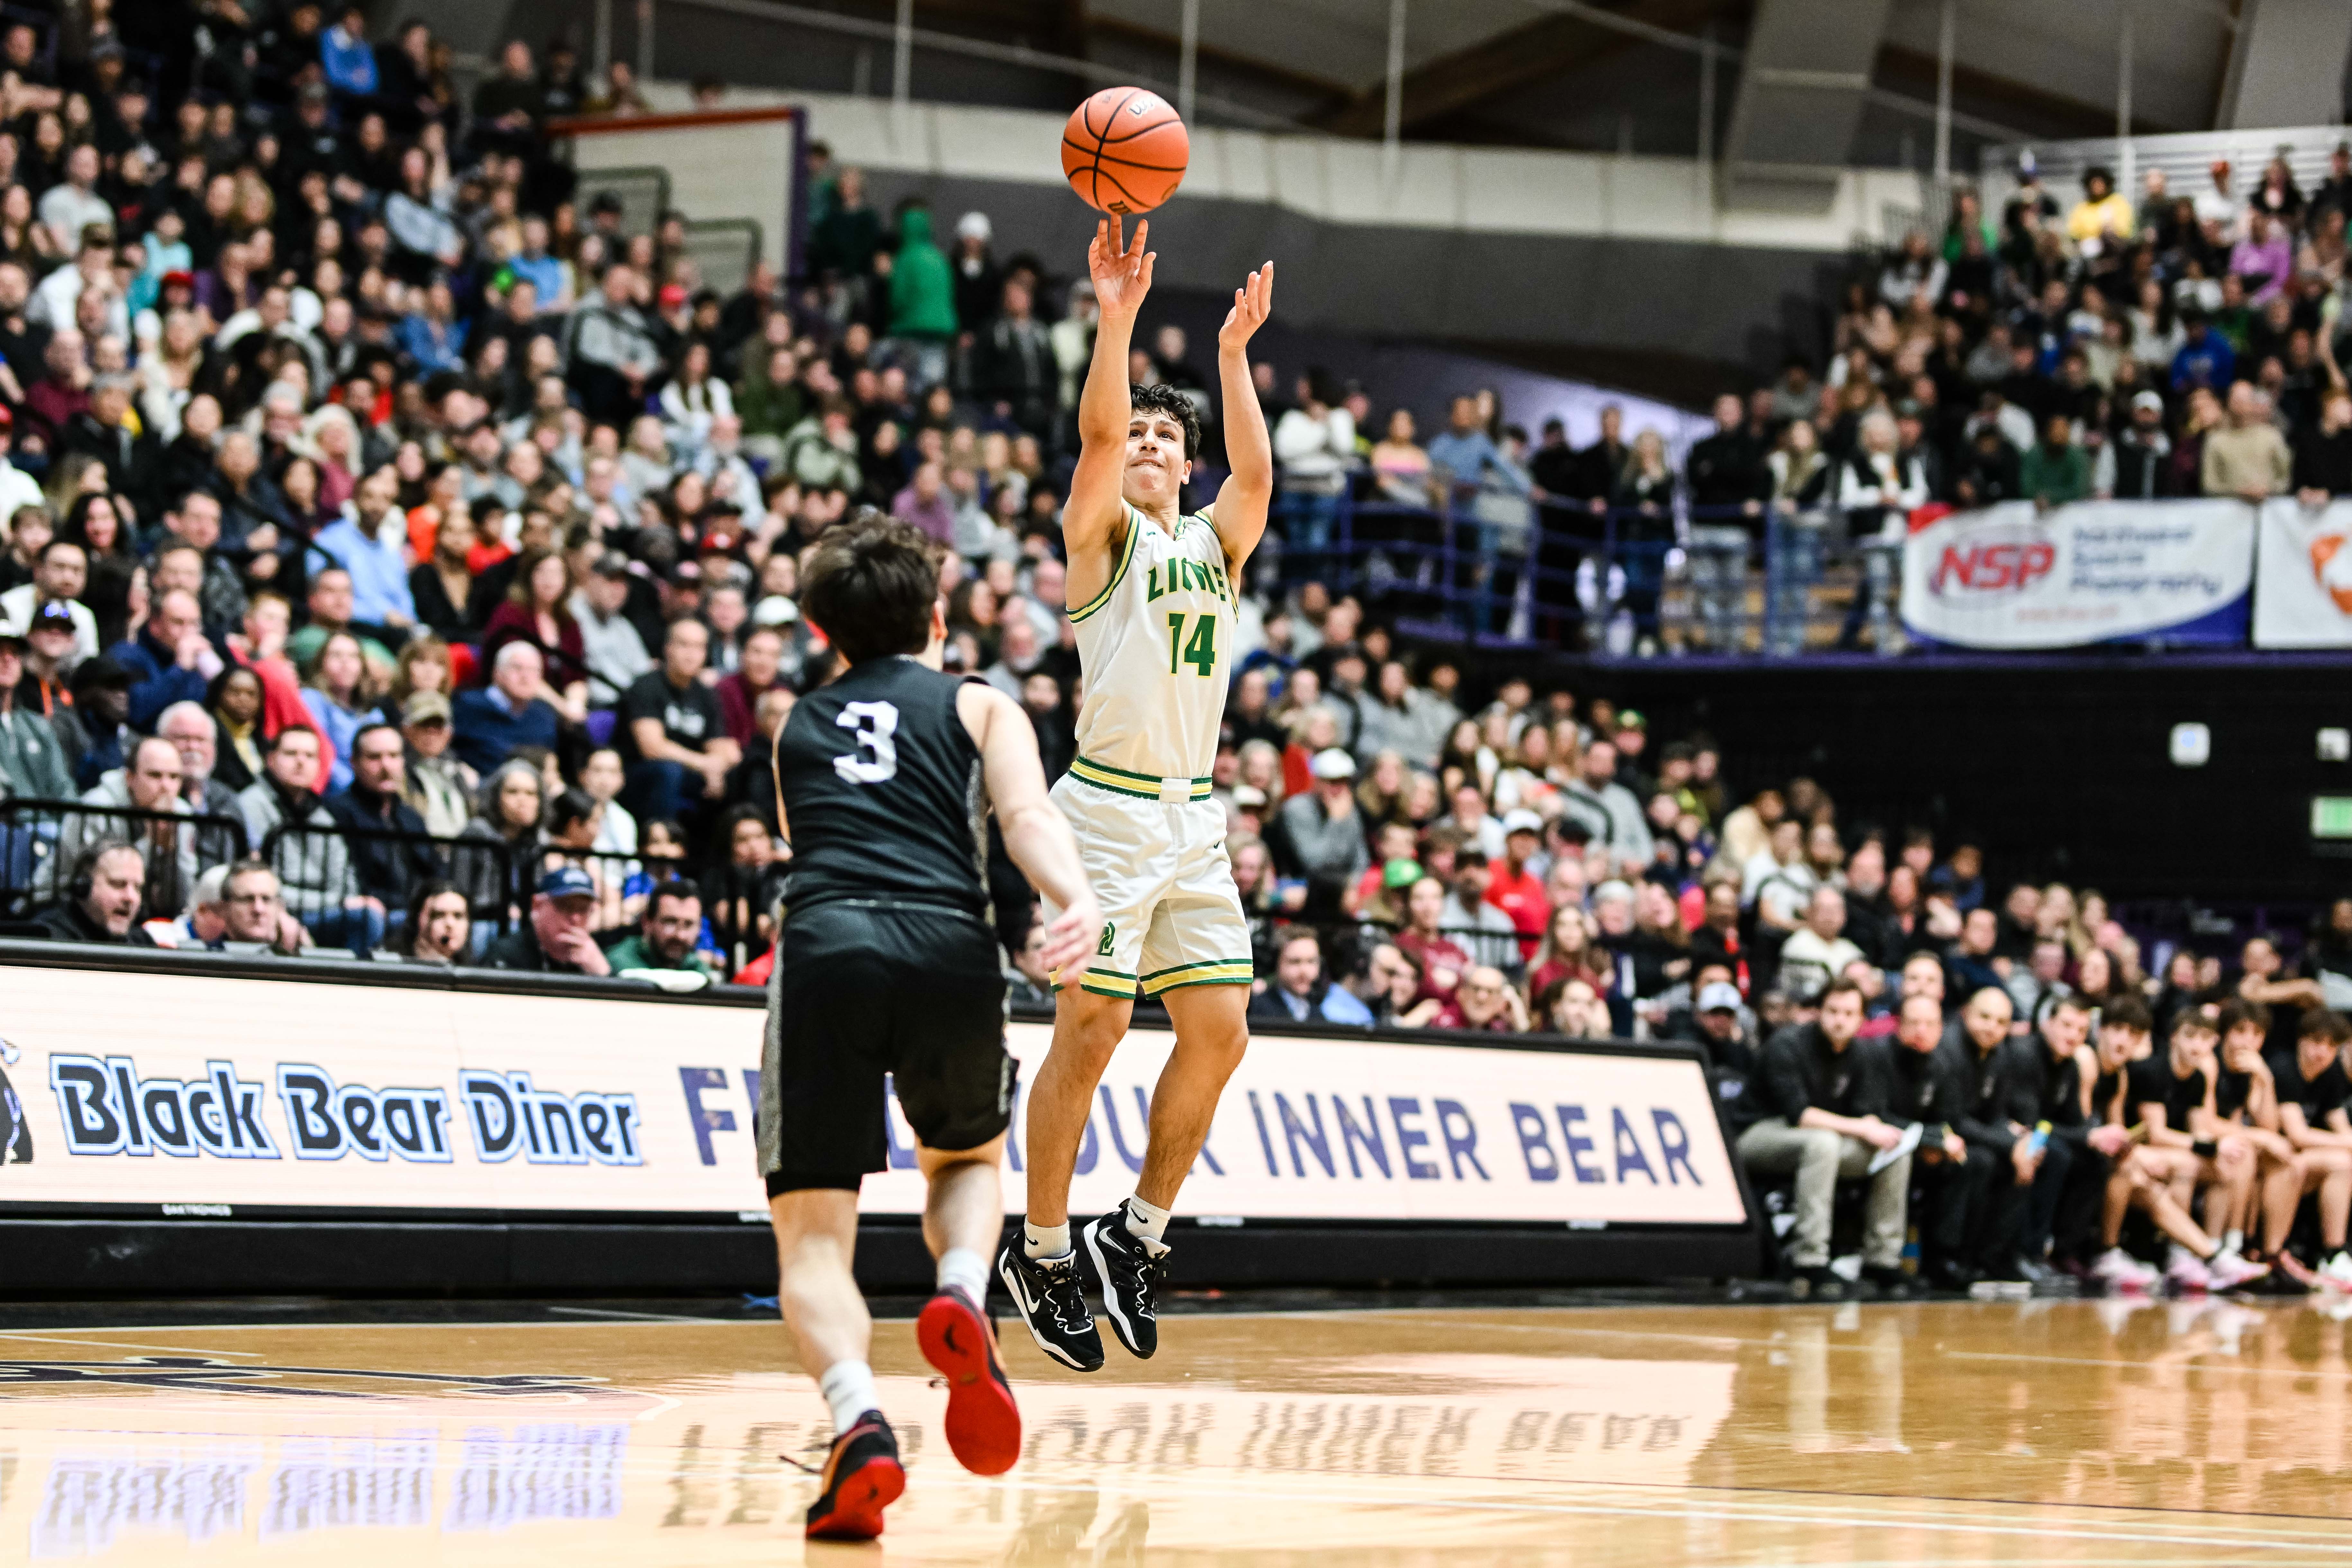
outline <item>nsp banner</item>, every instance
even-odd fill
[[[1962,647],[2000,650],[2058,648],[2128,639],[2236,647],[2246,640],[2253,567],[2255,507],[2231,499],[2153,502],[2081,502],[2043,510],[2025,500],[1940,516],[1909,531],[1904,546],[1901,617],[1914,637]]]
[[[762,1014],[749,1005],[326,979],[327,966],[289,963],[284,979],[170,972],[168,958],[151,970],[0,966],[1,1073],[22,1122],[0,1173],[0,1209],[71,1210],[89,1205],[216,1218],[277,1209],[495,1214],[765,1215],[752,1149]],[[1668,1051],[1533,1048],[1282,1036],[1259,1037],[1232,1081],[1183,1196],[1188,1215],[1250,1218],[1745,1226],[1748,1216],[1699,1060]],[[1174,1042],[1163,1032],[1139,1029],[1123,1044],[1099,1089],[1077,1162],[1073,1206],[1106,1210],[1131,1190],[1145,1145],[1150,1093]],[[923,1193],[909,1131],[892,1104],[889,1170],[866,1181],[860,1206],[876,1215],[919,1215]],[[1051,1043],[1047,1026],[1014,1022],[1008,1036],[1025,1083]],[[1025,1206],[1017,1104],[1005,1194],[1009,1213]]]

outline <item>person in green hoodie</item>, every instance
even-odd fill
[[[947,375],[950,346],[959,329],[950,262],[932,238],[931,214],[920,205],[911,205],[901,214],[899,245],[893,259],[889,280],[889,334],[911,349],[916,360],[912,380],[923,390],[940,382]]]
[[[2022,457],[2020,472],[2021,489],[2044,509],[2089,499],[2091,489],[2091,467],[2088,453],[2072,441],[2072,422],[2066,415],[2052,415],[2043,426],[2042,440]]]

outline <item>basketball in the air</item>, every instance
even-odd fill
[[[1164,204],[1177,190],[1189,161],[1189,135],[1176,110],[1156,93],[1135,87],[1107,88],[1086,100],[1068,118],[1062,144],[1062,167],[1073,188],[1089,205],[1120,216],[1149,212]]]

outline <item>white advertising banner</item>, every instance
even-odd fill
[[[2293,498],[2275,498],[2262,505],[2252,626],[2253,644],[2269,649],[2352,647],[2352,501],[2340,500],[2311,509]]]
[[[22,1118],[14,1154],[0,1150],[0,1205],[162,1205],[164,1213],[226,1216],[251,1207],[524,1213],[765,1214],[751,1135],[763,1017],[750,1007],[222,976],[0,967],[0,1083]],[[1743,1225],[1748,1217],[1701,1067],[1686,1058],[1266,1036],[1257,1040],[1230,1085],[1183,1197],[1190,1215],[1251,1218]],[[1073,1206],[1106,1210],[1129,1192],[1144,1150],[1150,1091],[1173,1043],[1166,1033],[1139,1030],[1123,1044],[1100,1088],[1077,1162]],[[923,1199],[910,1131],[892,1104],[890,1169],[866,1181],[861,1205],[874,1215],[916,1215]],[[1008,1036],[1025,1083],[1049,1047],[1049,1028],[1014,1023]],[[1011,1213],[1024,1207],[1017,1106],[1005,1201]]]
[[[2224,499],[2156,502],[2086,502],[2040,511],[2031,502],[2012,502],[1977,511],[1949,513],[1911,531],[1905,542],[1901,610],[1913,637],[1958,647],[1998,650],[2061,648],[2123,639],[2157,638],[2178,643],[2242,645],[2248,629],[2256,508]]]

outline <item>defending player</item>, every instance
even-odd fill
[[[1102,1365],[1103,1348],[1082,1288],[1081,1268],[1091,1274],[1121,1344],[1140,1358],[1157,1350],[1155,1287],[1164,1268],[1169,1209],[1204,1141],[1224,1085],[1245,1050],[1252,949],[1223,843],[1225,824],[1209,779],[1229,679],[1241,573],[1264,532],[1274,479],[1269,438],[1251,380],[1244,347],[1270,310],[1273,263],[1251,274],[1220,331],[1218,356],[1230,473],[1212,507],[1184,517],[1179,497],[1199,447],[1199,418],[1190,401],[1167,387],[1129,388],[1129,342],[1153,270],[1144,222],[1128,247],[1115,219],[1100,225],[1087,258],[1101,315],[1078,416],[1082,447],[1063,516],[1068,595],[1085,680],[1075,763],[1052,795],[1069,821],[1103,918],[1088,955],[1059,971],[1054,1044],[1027,1094],[1028,1209],[1022,1239],[1001,1255],[997,1268],[1042,1350],[1066,1365],[1087,1372]],[[1067,1188],[1099,1079],[1129,1027],[1137,984],[1167,1005],[1177,1041],[1150,1100],[1148,1149],[1133,1196],[1071,1237]]]
[[[770,994],[758,1145],[779,1247],[781,1305],[803,1361],[830,1404],[836,1436],[804,1528],[811,1538],[868,1539],[882,1531],[882,1510],[905,1487],[894,1434],[880,1411],[868,1359],[871,1322],[851,1271],[862,1175],[887,1169],[886,1072],[918,1140],[918,1163],[929,1184],[923,1235],[937,1261],[937,1290],[918,1321],[919,1346],[950,1386],[944,1433],[956,1458],[975,1473],[1000,1474],[1018,1458],[1021,1425],[985,1310],[988,1256],[1004,1224],[999,1170],[1009,1121],[1015,1065],[1003,1047],[1004,991],[985,879],[987,813],[993,805],[1009,855],[1062,910],[1046,930],[1047,962],[1074,963],[1091,949],[1100,919],[1066,825],[1048,798],[1033,729],[1019,707],[984,683],[940,673],[945,633],[935,550],[910,526],[870,514],[824,537],[806,575],[801,606],[849,668],[799,705],[775,742],[779,819],[796,851]]]

